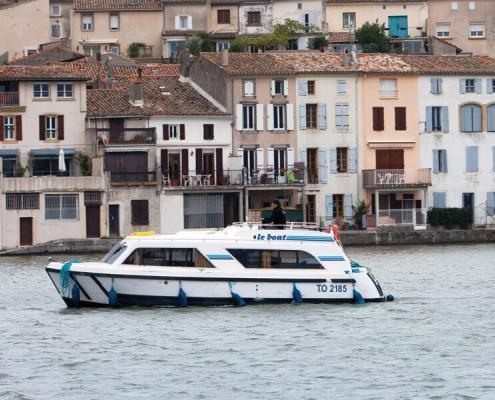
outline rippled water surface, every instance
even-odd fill
[[[242,308],[134,309],[66,309],[44,271],[45,257],[0,258],[0,399],[345,399],[495,399],[495,245],[458,245],[363,248],[347,248],[348,255],[372,269],[387,294],[392,291],[398,299],[393,303],[357,305],[259,305]]]

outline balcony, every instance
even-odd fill
[[[387,169],[363,170],[363,188],[423,188],[431,185],[431,169],[427,168],[421,169]]]
[[[19,100],[19,92],[0,92],[0,107],[11,106],[18,106],[20,105]]]
[[[134,172],[109,172],[110,176],[110,181],[112,186],[153,186],[157,183],[155,171],[138,171]]]
[[[100,136],[104,135],[110,145],[152,145],[156,144],[156,135],[155,128],[125,128],[118,131],[112,131],[108,128],[97,129],[97,132]]]
[[[37,177],[15,177],[0,180],[0,190],[3,192],[38,192],[51,191],[55,192],[59,191],[63,192],[68,191],[100,191],[105,190],[105,179],[101,176],[68,176],[64,177],[60,176],[41,176]]]

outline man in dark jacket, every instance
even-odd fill
[[[271,202],[272,212],[269,218],[264,218],[262,221],[263,224],[272,224],[274,225],[274,229],[284,229],[284,227],[286,223],[286,216],[284,212],[281,207],[279,200],[276,199]]]

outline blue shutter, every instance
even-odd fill
[[[470,106],[465,106],[461,107],[461,131],[464,132],[472,132],[472,115],[471,111]]]
[[[431,106],[427,106],[426,109],[426,115],[425,132],[430,133],[433,131],[432,111],[433,108]]]
[[[298,80],[298,91],[300,96],[307,96],[308,94],[308,89],[307,80]]]
[[[487,78],[487,93],[489,94],[493,94],[494,82],[493,84],[494,79],[493,78],[489,78],[488,80]]]
[[[431,85],[431,92],[432,94],[436,94],[438,93],[437,90],[438,90],[437,87],[438,87],[437,82],[438,78],[432,78],[430,79]]]
[[[477,106],[472,106],[472,114],[473,128],[473,132],[481,132],[482,130],[482,114],[481,107]]]
[[[439,172],[439,151],[435,149],[433,151],[433,173],[438,174]]]
[[[495,104],[493,104],[487,107],[487,131],[490,132],[495,132]]]
[[[319,152],[320,164],[319,179],[320,183],[327,183],[328,179],[328,170],[327,151],[324,149],[320,149]]]
[[[299,156],[299,161],[304,163],[305,167],[307,163],[307,153],[306,149],[300,149]]]
[[[433,207],[436,208],[445,208],[446,206],[446,193],[444,192],[433,192]]]
[[[335,148],[331,148],[330,151],[330,169],[331,173],[337,173],[337,149]]]
[[[495,146],[493,146],[492,149],[492,158],[493,156],[492,165],[492,171],[495,172]]]
[[[332,195],[328,195],[325,197],[326,211],[326,219],[328,220],[332,220],[333,218],[333,197]]]
[[[304,104],[300,104],[299,107],[299,128],[302,129],[306,129],[307,125],[306,120],[306,105]]]
[[[448,172],[447,155],[447,150],[441,150],[443,151],[439,151],[439,156],[441,163],[442,169],[440,172],[446,173]]]
[[[318,104],[318,125],[320,130],[322,130],[326,129],[327,125],[326,112],[326,105],[325,103],[322,103]]]
[[[444,133],[448,133],[449,131],[449,115],[448,106],[443,106],[441,109],[442,125],[442,129]]]
[[[443,80],[442,78],[438,78],[438,87],[437,85],[438,90],[438,94],[442,94],[443,92]]]
[[[478,146],[467,146],[466,149],[466,172],[478,172]]]
[[[495,192],[487,192],[487,208],[495,208]]]
[[[357,149],[355,148],[350,148],[349,153],[349,172],[352,173],[357,173]]]
[[[475,79],[475,91],[477,94],[481,94],[482,92],[482,80],[480,79]]]
[[[466,92],[466,80],[464,79],[460,79],[460,92],[461,94],[465,94]]]
[[[352,210],[352,194],[345,194],[344,201],[344,217],[349,219],[352,218],[353,213]]]

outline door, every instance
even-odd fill
[[[212,153],[203,153],[203,174],[206,175],[211,175],[211,184],[214,184],[215,177],[214,170],[214,154]]]
[[[306,221],[309,222],[316,222],[316,202],[315,195],[308,195],[307,197],[306,210]]]
[[[23,246],[28,246],[33,244],[33,218],[31,217],[21,217],[20,220],[20,245]]]
[[[274,149],[274,164],[275,174],[278,175],[284,176],[285,174],[285,169],[287,168],[286,161],[286,149],[284,148],[282,149]]]
[[[474,207],[474,193],[463,193],[462,196],[462,207],[465,208],[469,208],[473,209]]]
[[[180,154],[178,153],[170,153],[168,163],[169,161],[169,171],[170,181],[172,186],[180,186],[182,177],[181,178],[180,163]]]
[[[404,150],[376,150],[376,169],[404,169]]]
[[[244,149],[243,152],[243,164],[249,178],[249,182],[251,182],[251,177],[253,177],[257,168],[256,153],[256,149]]]
[[[109,235],[112,236],[120,236],[120,230],[119,209],[119,205],[118,205],[112,204],[114,205],[109,205],[109,210],[108,208],[109,216]]]
[[[123,142],[123,138],[124,132],[123,133],[124,125],[124,119],[122,118],[113,118],[109,120],[109,124],[110,132],[109,136],[110,143],[119,143]]]
[[[307,163],[308,179],[309,183],[318,183],[318,176],[317,159],[317,155],[318,149],[311,148],[313,149],[307,149]]]
[[[388,20],[389,28],[389,36],[392,38],[408,38],[408,20],[407,16],[390,16]]]
[[[86,234],[87,238],[98,238],[101,236],[100,227],[100,205],[87,205],[86,208]]]

